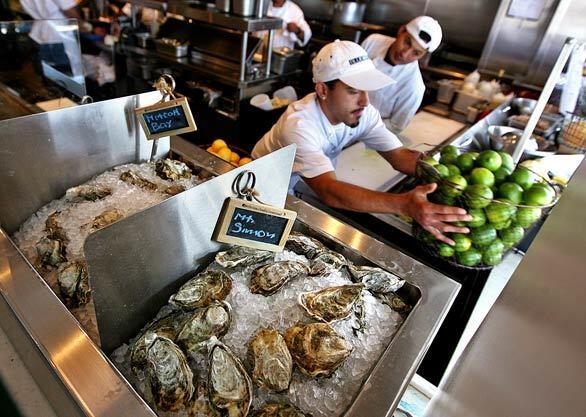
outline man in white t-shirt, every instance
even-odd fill
[[[425,87],[417,61],[427,54],[432,52],[440,45],[442,37],[442,31],[438,21],[428,16],[419,16],[400,28],[396,39],[391,37],[379,34],[370,35],[363,41],[362,46],[368,53],[369,57],[373,60],[375,67],[392,78],[396,82],[377,91],[369,92],[369,98],[373,106],[378,109],[387,127],[397,135],[404,130],[411,120],[421,104],[424,95]]]
[[[36,20],[49,19],[59,19],[74,18],[81,19],[81,16],[76,8],[81,0],[19,0],[26,13]]]
[[[392,81],[388,76],[377,70],[364,49],[351,41],[336,41],[322,47],[313,62],[313,73],[315,92],[290,105],[274,126],[261,139],[253,149],[252,156],[257,158],[295,142],[297,148],[290,185],[290,192],[299,179],[303,179],[324,203],[334,207],[361,212],[380,213],[398,213],[410,216],[438,238],[452,245],[454,243],[441,232],[468,232],[467,228],[457,227],[446,222],[471,220],[462,208],[437,205],[429,202],[426,195],[434,191],[437,184],[421,186],[407,193],[395,194],[373,191],[338,180],[335,173],[335,161],[342,149],[357,141],[363,141],[366,146],[379,152],[395,169],[410,175],[414,175],[416,162],[420,154],[402,147],[398,138],[385,127],[378,111],[369,103],[368,92],[389,85]]]
[[[289,0],[268,0],[271,1],[268,9],[267,16],[279,18],[283,20],[283,27],[275,32],[273,43],[273,48],[286,47],[292,49],[297,45],[301,47],[305,46],[310,40],[312,33],[308,24],[305,20],[303,10],[296,4]]]

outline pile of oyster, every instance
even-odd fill
[[[26,257],[37,269],[48,284],[69,308],[93,340],[99,342],[86,264],[83,253],[83,245],[88,235],[134,213],[161,202],[170,196],[195,186],[204,180],[191,172],[190,168],[184,163],[168,159],[164,159],[155,163],[127,164],[116,167],[95,177],[84,184],[68,189],[64,196],[45,205],[23,223],[19,229],[13,236],[13,240]]]
[[[354,266],[340,254],[332,251],[316,239],[294,232],[289,238],[286,249],[306,260],[278,260],[273,252],[237,247],[216,254],[215,262],[181,286],[160,311],[155,320],[149,324],[130,342],[128,351],[120,349],[131,365],[122,372],[133,374],[129,380],[135,384],[149,403],[160,413],[177,412],[189,415],[243,417],[249,415],[271,417],[284,416],[301,417],[317,410],[301,410],[281,397],[272,397],[273,401],[257,402],[253,412],[251,406],[255,393],[288,393],[296,369],[308,379],[329,378],[353,352],[354,346],[332,327],[332,323],[355,317],[357,333],[362,331],[362,292],[368,291],[384,300],[384,296],[401,298],[395,293],[405,282],[389,272],[377,267]],[[248,292],[271,298],[291,282],[307,277],[316,280],[344,268],[356,283],[300,293],[296,302],[307,318],[291,326],[281,333],[275,328],[264,326],[260,316],[257,330],[241,342],[247,345],[247,355],[240,357],[222,341],[229,329],[237,324],[239,313],[233,309],[228,300],[241,271],[249,271]],[[115,351],[114,363],[120,362]]]

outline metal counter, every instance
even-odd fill
[[[151,145],[145,138],[134,117],[133,108],[158,100],[158,93],[149,93],[1,122],[0,126],[5,133],[0,142],[0,190],[12,199],[4,199],[0,207],[0,219],[4,228],[0,231],[0,322],[14,344],[22,354],[29,370],[57,413],[64,416],[154,416],[153,412],[117,370],[98,346],[93,343],[78,323],[9,238],[7,231],[13,232],[22,221],[47,202],[62,195],[67,188],[120,163],[145,160]],[[383,417],[390,415],[448,311],[458,291],[458,284],[396,250],[381,243],[295,198],[287,199],[287,207],[298,212],[299,222],[328,238],[403,277],[420,292],[419,301],[386,350],[347,412],[348,416],[370,415]],[[232,173],[224,163],[174,137],[175,153],[210,171]],[[199,191],[197,187],[165,202],[170,205]],[[119,222],[132,221],[133,215]],[[164,139],[158,150],[165,149]]]

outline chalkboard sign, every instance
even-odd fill
[[[226,202],[218,221],[214,235],[214,239],[221,242],[235,244],[260,249],[279,251],[283,249],[297,215],[294,211],[288,210],[235,198],[229,198]]]
[[[161,137],[194,131],[197,129],[194,121],[186,97],[181,98],[159,103],[146,107],[136,109],[135,112],[148,139],[156,139]]]

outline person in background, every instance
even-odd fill
[[[399,28],[397,39],[379,34],[370,35],[363,41],[362,46],[367,52],[377,69],[391,77],[395,82],[388,86],[369,93],[369,98],[373,106],[379,110],[386,126],[397,135],[404,130],[411,120],[421,104],[424,95],[425,87],[417,61],[437,49],[441,42],[442,32],[440,25],[436,20],[428,16],[419,16]]]
[[[81,16],[77,7],[81,0],[20,0],[21,5],[26,13],[36,20],[47,19],[58,19],[75,18],[81,20]]]
[[[420,186],[408,192],[400,194],[372,191],[337,179],[335,172],[336,158],[344,148],[358,141],[375,150],[396,169],[409,175],[414,175],[417,161],[421,154],[404,148],[398,138],[384,126],[379,112],[369,103],[369,92],[388,86],[392,81],[390,77],[377,70],[364,49],[356,43],[338,40],[322,47],[313,62],[313,77],[316,91],[291,104],[270,131],[265,134],[254,147],[252,157],[258,158],[292,143],[297,146],[289,192],[293,191],[295,184],[302,178],[324,203],[334,207],[360,212],[404,214],[413,218],[437,238],[449,244],[454,243],[441,232],[454,232],[467,233],[468,229],[450,224],[450,222],[471,220],[464,209],[434,204],[428,201],[426,196],[437,188],[436,183]]]
[[[312,33],[310,28],[304,17],[304,13],[298,5],[289,0],[264,0],[271,1],[267,14],[270,17],[275,17],[283,20],[283,28],[276,31],[273,41],[273,48],[286,47],[292,49],[296,46],[303,47],[308,43],[311,37]]]

